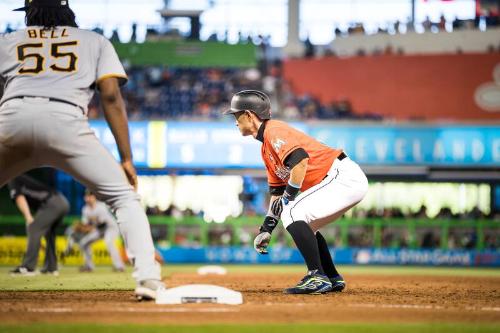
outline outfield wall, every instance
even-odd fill
[[[430,166],[453,167],[497,167],[500,163],[500,125],[408,125],[323,123],[292,123],[293,126],[330,146],[344,149],[351,158],[363,165],[374,166]],[[153,121],[149,122],[130,122],[130,133],[135,165],[144,168],[182,168],[186,169],[201,168],[249,168],[264,169],[260,154],[260,143],[250,137],[242,137],[232,122],[208,122]],[[104,121],[90,121],[91,126],[104,146],[118,159],[118,153],[113,135]]]
[[[438,266],[489,267],[500,267],[500,251],[496,250],[473,251],[465,250],[452,250],[398,249],[349,248],[329,248],[332,256],[337,264],[376,265],[415,265]],[[157,249],[166,264],[188,264],[192,263],[215,264],[302,264],[303,260],[298,249],[286,246],[277,246],[270,248],[268,255],[260,255],[251,246],[235,246],[181,247],[177,246],[171,247],[158,246]],[[0,237],[0,265],[7,265],[14,266],[20,264],[25,253],[27,239],[23,237]],[[56,248],[60,264],[73,266],[78,265],[83,265],[83,257],[77,246],[66,257],[60,257],[67,245],[65,237],[57,237]],[[104,242],[101,240],[93,244],[92,248],[93,258],[96,265],[111,265],[111,260],[105,246]],[[124,261],[126,257],[122,242],[116,244],[122,254]],[[38,262],[39,266],[43,264],[44,252],[42,245]]]
[[[500,251],[435,250],[386,249],[358,248],[345,248],[337,249],[331,248],[330,251],[334,260],[338,264],[381,265],[416,265],[439,266],[461,266],[470,267],[474,266],[495,267],[500,267]],[[196,263],[219,264],[302,264],[303,260],[297,248],[283,247],[275,247],[270,249],[268,255],[260,255],[251,247],[217,247],[183,248],[179,247],[165,248],[160,247],[159,250],[166,263]]]

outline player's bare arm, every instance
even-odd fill
[[[23,195],[18,195],[15,200],[16,205],[22,214],[25,219],[27,225],[30,225],[33,221],[34,219],[31,213],[26,197]]]
[[[291,169],[290,175],[289,182],[293,184],[301,185],[305,177],[307,169],[309,158],[305,158],[301,161]]]
[[[104,112],[105,117],[115,138],[120,156],[121,160],[121,164],[130,184],[136,189],[137,187],[137,178],[136,171],[133,165],[132,154],[130,145],[128,125],[128,120],[124,102],[120,92],[119,83],[117,78],[110,77],[99,81],[98,84],[100,92],[100,97]]]

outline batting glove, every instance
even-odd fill
[[[273,215],[280,217],[283,210],[283,206],[284,202],[283,197],[278,197],[272,202],[270,210],[271,211]],[[287,201],[285,205],[288,203]]]
[[[271,205],[271,211],[275,216],[280,217],[283,210],[283,207],[287,205],[290,201],[294,201],[300,189],[301,188],[294,185],[289,182],[282,196],[274,200]]]
[[[254,240],[254,247],[257,252],[261,254],[268,254],[267,248],[270,242],[271,238],[271,234],[268,232],[264,231],[264,232],[259,233]]]

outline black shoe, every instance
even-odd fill
[[[316,271],[309,271],[305,277],[294,287],[283,290],[285,294],[322,294],[331,291],[332,287],[332,283],[330,282],[329,278],[319,273],[315,270]]]
[[[337,276],[332,278],[329,278],[329,279],[332,284],[332,288],[331,292],[340,292],[345,289],[346,285],[346,284],[342,276],[340,275]]]
[[[79,269],[79,272],[85,273],[89,273],[93,272],[93,269],[90,267],[83,265],[85,266],[81,266]]]
[[[37,273],[34,269],[30,269],[22,266],[19,266],[9,272],[11,276],[33,276],[37,275]]]
[[[53,270],[43,269],[39,271],[41,272],[39,273],[46,275],[60,276],[59,275],[59,274],[58,270]]]

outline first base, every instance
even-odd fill
[[[164,290],[156,294],[156,304],[175,304],[198,303],[212,303],[223,304],[238,305],[243,303],[243,298],[241,293],[220,286],[200,284],[192,284]]]

